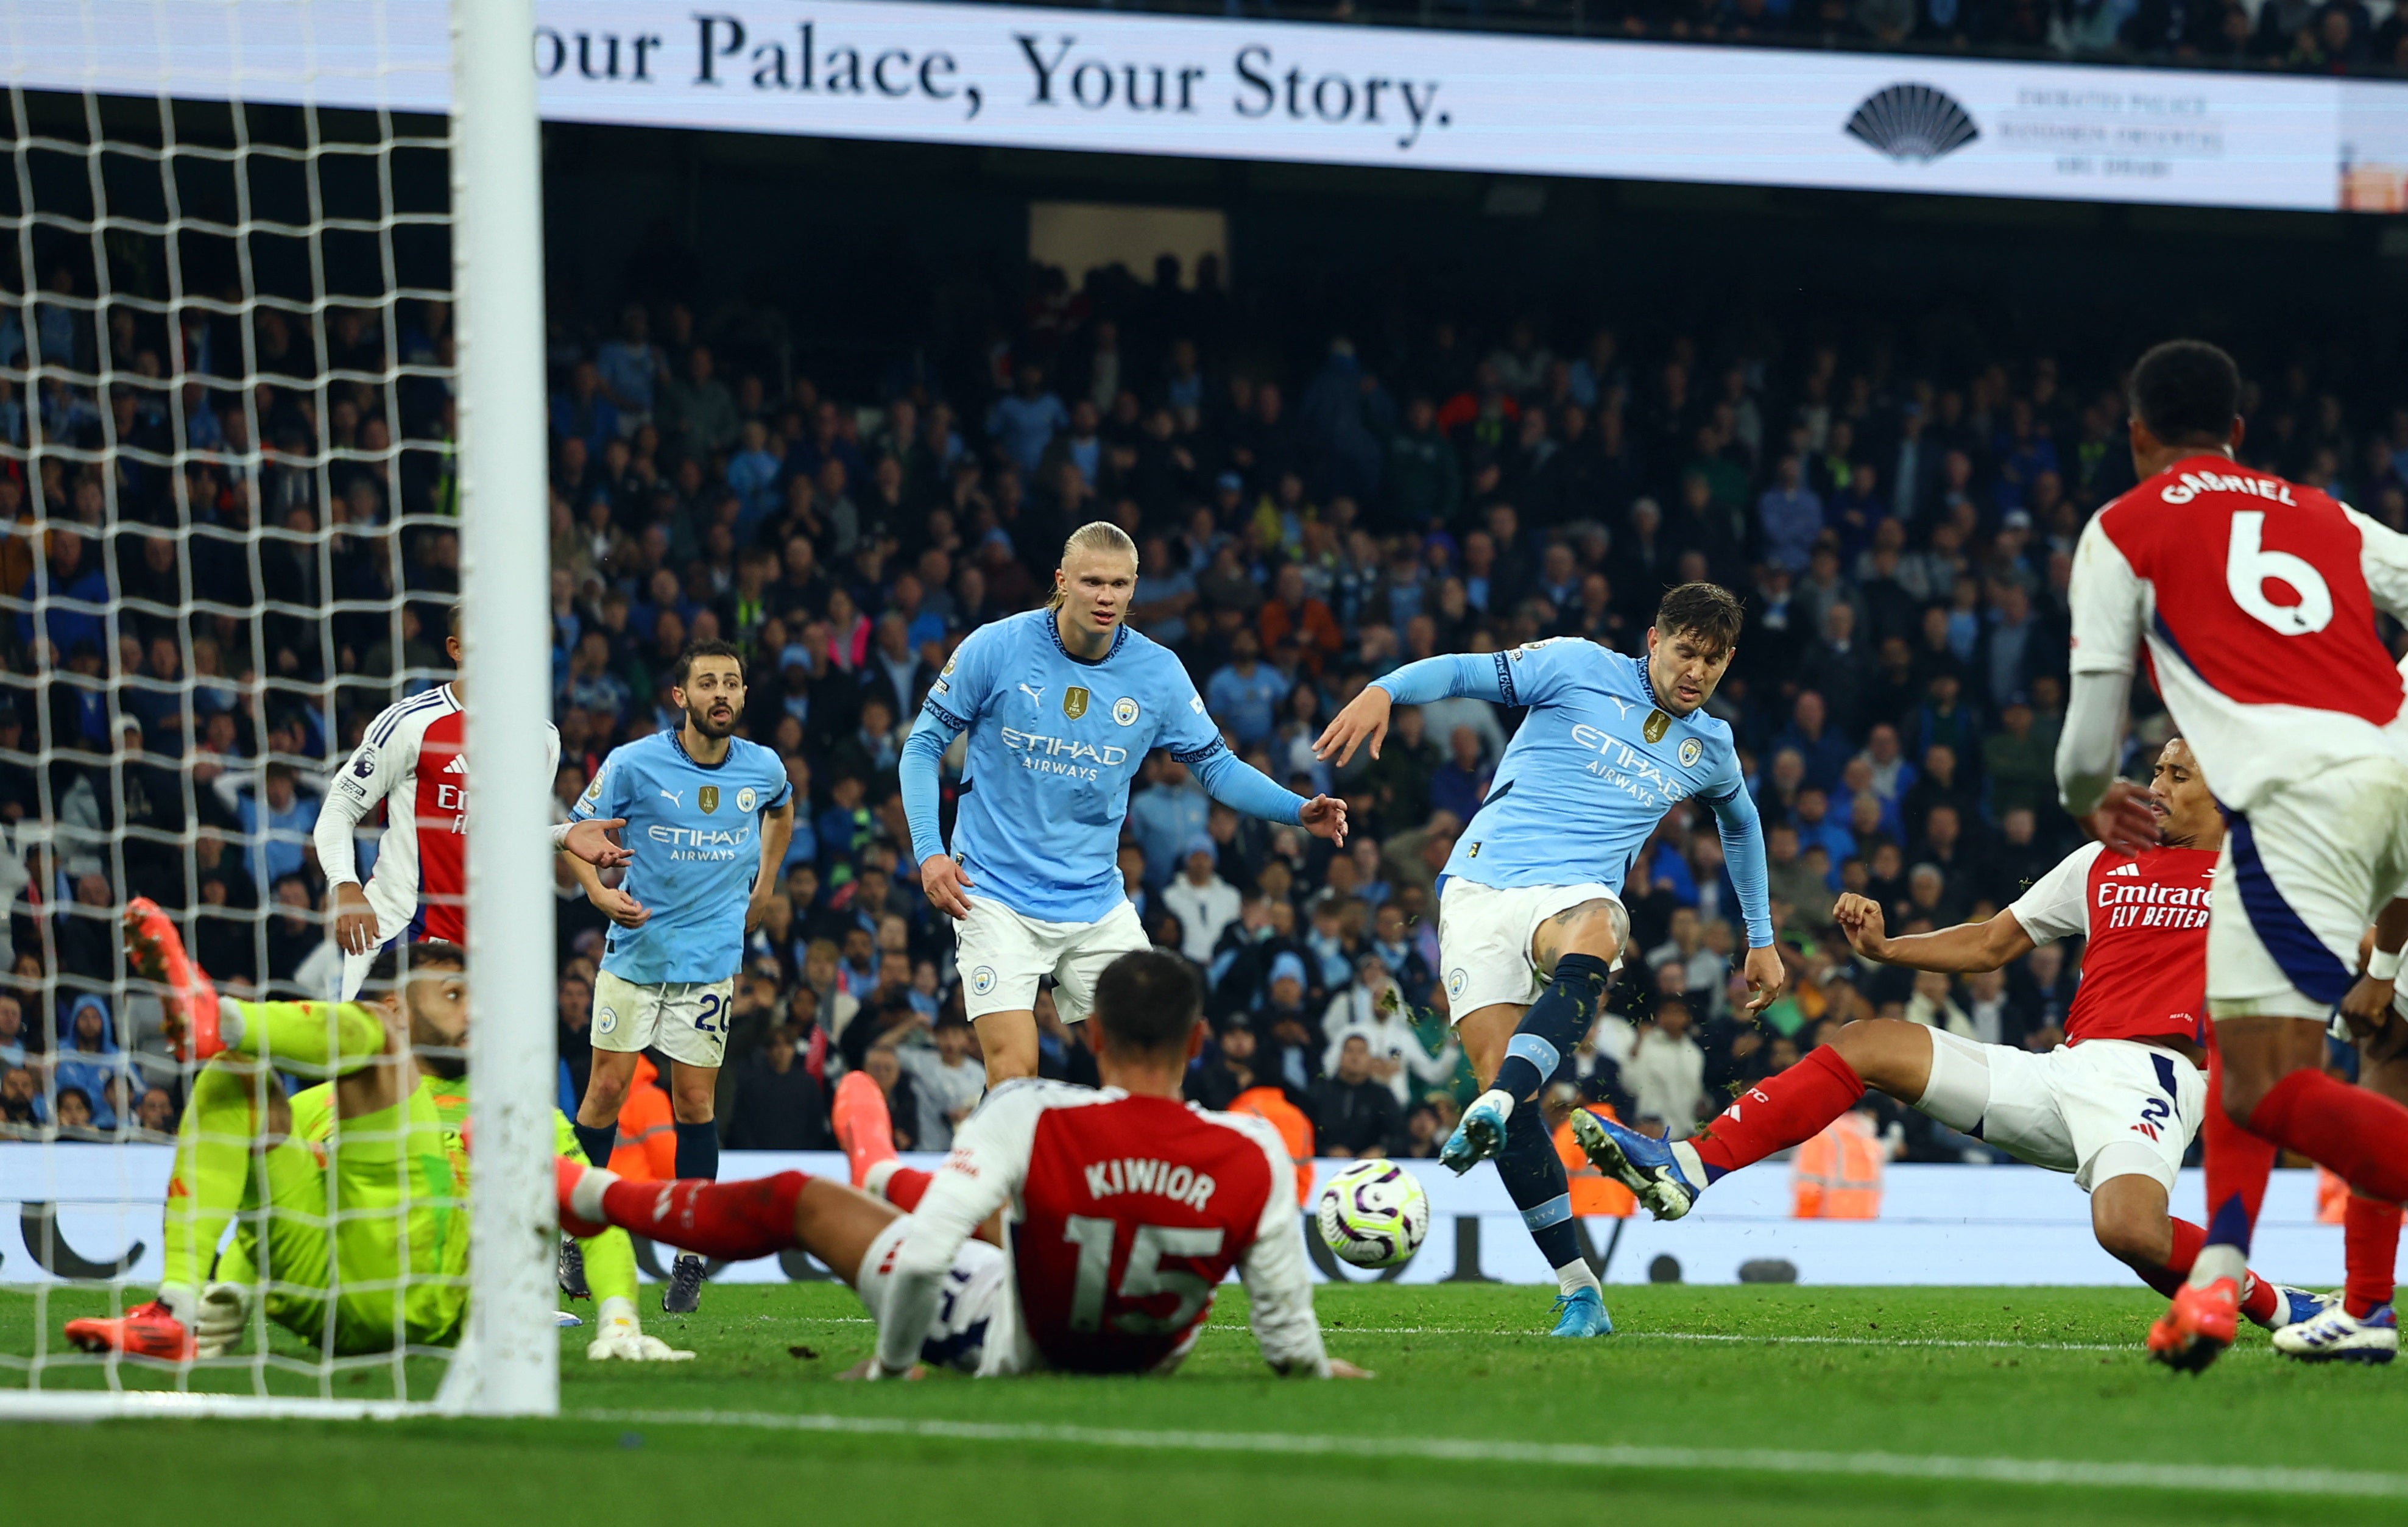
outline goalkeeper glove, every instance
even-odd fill
[[[221,1281],[208,1283],[195,1306],[192,1323],[197,1358],[221,1357],[238,1346],[249,1324],[251,1291],[248,1285]]]
[[[588,1361],[690,1361],[696,1355],[692,1351],[672,1348],[661,1339],[642,1333],[633,1302],[620,1295],[602,1300],[597,1319],[597,1333],[587,1348]]]

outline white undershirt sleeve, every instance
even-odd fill
[[[879,1323],[878,1370],[898,1376],[919,1361],[923,1344],[936,1315],[943,1284],[956,1255],[982,1223],[1012,1199],[1025,1176],[1037,1116],[1043,1112],[1043,1094],[1036,1089],[1007,1087],[995,1092],[954,1133],[953,1149],[935,1174],[896,1250],[884,1307],[874,1313]]]
[[[2361,536],[2361,569],[2374,605],[2396,619],[2408,621],[2408,536],[2403,536],[2381,523],[2344,506],[2344,513]]]
[[[2090,872],[2104,845],[2093,842],[2078,848],[2033,883],[2008,909],[2034,944],[2045,944],[2069,936],[2086,935],[2088,929],[2088,885]]]
[[[398,725],[380,747],[375,740],[387,718],[381,714],[370,726],[360,745],[325,786],[324,803],[311,830],[319,865],[330,886],[360,885],[354,835],[357,826],[386,798],[394,785],[413,765],[421,728]]]
[[[1247,1119],[1240,1123],[1264,1150],[1271,1167],[1271,1186],[1255,1238],[1239,1261],[1238,1272],[1248,1297],[1249,1323],[1267,1364],[1283,1375],[1327,1377],[1330,1369],[1312,1301],[1312,1282],[1296,1196],[1295,1168],[1268,1122]]]

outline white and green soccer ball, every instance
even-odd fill
[[[1427,1196],[1419,1182],[1401,1166],[1383,1158],[1361,1160],[1335,1174],[1323,1187],[1317,1202],[1317,1223],[1323,1241],[1339,1260],[1362,1268],[1388,1268],[1406,1261],[1424,1241],[1432,1218]]]

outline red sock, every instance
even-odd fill
[[[810,1180],[804,1173],[789,1172],[764,1178],[718,1183],[696,1178],[662,1182],[618,1181],[606,1189],[603,1203],[611,1224],[688,1251],[729,1260],[744,1260],[770,1255],[795,1246],[795,1203]]]
[[[1790,1069],[1762,1081],[1742,1095],[1691,1143],[1706,1168],[1709,1181],[1813,1137],[1862,1098],[1866,1086],[1833,1045],[1818,1046]]]
[[[897,1166],[886,1179],[881,1193],[887,1203],[908,1214],[915,1209],[933,1180],[933,1173],[924,1170]]]
[[[2145,1284],[2169,1299],[2181,1289],[2206,1236],[2203,1228],[2180,1218],[2172,1219],[2172,1250],[2164,1268],[2153,1271],[2135,1269]],[[2242,1302],[2242,1312],[2260,1323],[2273,1317],[2279,1300],[2272,1284],[2252,1273],[2243,1280],[2247,1290]]]
[[[2365,1196],[2397,1204],[2408,1199],[2408,1107],[2312,1069],[2301,1069],[2286,1075],[2263,1099],[2250,1117],[2251,1131],[2329,1168]]]
[[[2345,1200],[2344,1225],[2346,1269],[2344,1298],[2346,1313],[2361,1318],[2393,1299],[2396,1262],[2401,1229],[2401,1206],[2352,1194]]]
[[[2222,1060],[2220,1050],[2211,1044],[2208,1090],[2202,1136],[2210,1237],[2246,1251],[2276,1156],[2274,1144],[2233,1123],[2224,1110],[2221,1098]]]

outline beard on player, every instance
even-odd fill
[[[715,741],[731,737],[739,720],[738,710],[726,694],[700,697],[688,693],[683,706],[689,721],[698,735]]]

